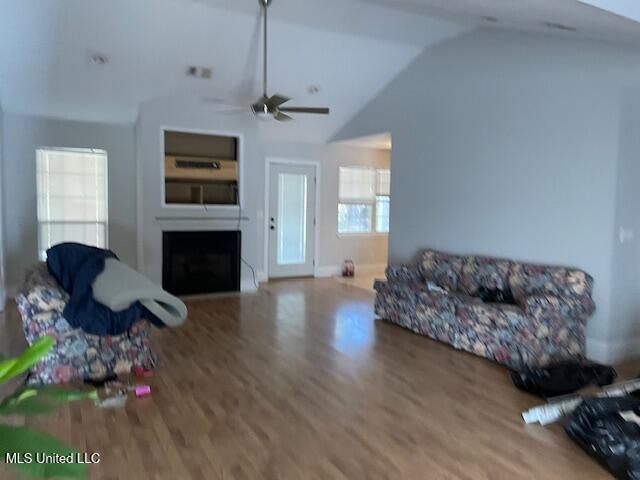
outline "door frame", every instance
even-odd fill
[[[271,168],[272,164],[310,166],[314,167],[315,175],[315,208],[314,213],[315,221],[313,226],[314,236],[314,245],[313,260],[314,264],[313,273],[314,277],[317,276],[319,244],[319,223],[320,205],[321,165],[319,161],[313,160],[307,160],[279,157],[265,157],[265,175],[264,218],[264,229],[263,233],[264,237],[263,268],[264,278],[269,281],[269,240],[270,236],[269,231],[269,216],[270,186]]]

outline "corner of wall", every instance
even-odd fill
[[[144,271],[143,238],[142,215],[143,204],[142,203],[142,195],[143,191],[142,184],[142,170],[138,137],[140,126],[140,121],[141,111],[139,108],[134,125],[134,148],[136,167],[135,191],[136,205],[136,267],[137,271],[142,272]]]
[[[4,112],[0,103],[0,311],[4,311],[7,296],[6,287],[6,274],[4,262],[5,256],[4,226],[5,222],[3,194],[5,190],[3,185],[4,179]]]

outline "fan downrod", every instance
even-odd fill
[[[272,0],[258,0],[258,2],[261,6],[266,8],[267,7],[272,3]]]

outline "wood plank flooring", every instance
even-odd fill
[[[523,426],[519,413],[540,401],[513,388],[504,368],[375,319],[372,311],[373,293],[328,279],[266,283],[258,293],[189,301],[189,322],[182,328],[155,332],[154,344],[162,362],[151,382],[153,394],[145,399],[131,399],[124,410],[99,410],[89,402],[65,406],[56,414],[27,422],[64,438],[81,450],[101,453],[102,463],[90,467],[91,479],[351,479],[593,479],[610,477],[570,441],[560,427]],[[12,305],[3,321],[4,328],[12,331],[12,342],[4,335],[0,348],[20,349],[18,313]],[[0,478],[13,478],[13,473],[0,464]]]

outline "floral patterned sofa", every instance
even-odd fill
[[[23,321],[23,327],[26,339],[29,344],[41,337],[47,335],[54,337],[56,341],[53,350],[29,371],[28,384],[42,384],[76,382],[88,379],[99,380],[113,374],[125,374],[135,367],[151,368],[154,364],[154,358],[149,346],[150,323],[145,320],[139,320],[124,334],[116,336],[98,336],[87,334],[82,330],[72,328],[62,315],[68,296],[49,273],[45,263],[40,263],[28,271],[23,285],[15,298]]]
[[[386,272],[387,280],[376,280],[374,287],[376,291],[375,312],[378,317],[439,341],[445,342],[457,349],[473,353],[512,367],[527,365],[545,365],[562,359],[581,358],[585,356],[585,324],[596,308],[591,296],[594,279],[583,271],[571,268],[527,264],[504,259],[475,256],[458,256],[426,249],[417,265],[390,266]],[[516,304],[484,303],[477,295],[483,289],[511,291]]]

